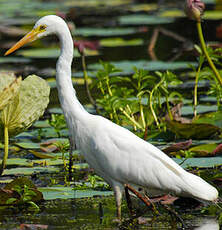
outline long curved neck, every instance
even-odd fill
[[[72,37],[68,28],[66,24],[64,23],[65,27],[64,25],[57,33],[58,38],[59,37],[61,48],[61,53],[56,65],[56,79],[58,92],[60,103],[64,113],[66,119],[71,119],[72,116],[76,119],[81,118],[83,113],[87,113],[84,109],[83,107],[77,99],[75,89],[73,88],[71,76],[71,68],[73,56],[73,42]]]

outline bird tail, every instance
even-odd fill
[[[185,183],[185,190],[184,188],[185,194],[183,195],[187,196],[187,195],[192,197],[198,199],[206,201],[215,201],[218,197],[218,193],[217,189],[205,181],[201,178],[193,174],[187,172],[184,176],[183,179]]]

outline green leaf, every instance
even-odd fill
[[[118,18],[120,25],[151,25],[164,24],[168,24],[173,22],[174,20],[174,18],[172,18],[162,17],[144,14],[138,14],[134,15],[129,15],[121,16]]]
[[[1,72],[0,73],[0,110],[2,110],[5,106],[11,102],[13,98],[16,94],[20,86],[21,80],[21,78],[16,78],[14,74],[13,73]]]
[[[40,173],[57,173],[61,170],[59,168],[51,167],[40,167],[26,168],[22,168],[18,167],[20,168],[5,169],[3,173],[3,175],[30,175]]]
[[[10,64],[14,63],[18,64],[19,63],[28,63],[32,60],[26,58],[16,57],[0,57],[0,64],[10,63]]]
[[[130,74],[135,73],[135,72],[134,68],[147,70],[151,71],[160,70],[165,70],[169,69],[173,70],[180,69],[185,69],[189,68],[188,63],[190,62],[169,62],[155,61],[151,61],[141,60],[137,61],[133,60],[135,61],[124,61],[114,62],[110,62],[110,64],[114,65],[117,69],[121,69],[122,71],[117,72],[116,75],[121,73],[122,74]],[[89,69],[94,70],[98,70],[102,69],[102,65],[97,63],[95,64],[89,64],[88,67]],[[196,66],[198,64],[194,62],[193,61],[192,65]]]
[[[9,158],[7,161],[7,165],[10,166],[19,166],[28,167],[32,167],[33,165],[32,161],[27,159],[21,158]],[[3,160],[0,160],[0,165],[2,161]]]
[[[217,112],[213,112],[201,115],[198,116],[193,119],[193,123],[197,123],[196,124],[200,123],[204,123],[214,125],[220,128],[222,128],[222,111],[215,111]]]
[[[180,159],[176,158],[173,158],[173,160],[177,163],[182,165],[181,166],[181,167],[185,168],[190,167],[207,168],[214,167],[222,165],[222,158],[221,156],[219,157],[207,157],[189,158],[185,160],[185,162],[184,159],[184,158]],[[184,163],[182,164],[180,163],[184,162]]]
[[[214,20],[218,20],[222,19],[222,11],[217,10],[219,11],[217,11],[214,10],[210,11],[204,11],[203,19]]]
[[[27,142],[18,142],[14,145],[16,145],[22,148],[27,149],[40,149],[40,144],[39,143]]]
[[[189,149],[189,151],[196,153],[199,155],[205,156],[211,154],[215,148],[219,145],[215,143],[210,143],[212,144],[206,144],[195,146]]]
[[[4,108],[0,115],[0,126],[5,127],[3,126],[8,126],[10,136],[11,135],[15,135],[27,128],[44,113],[44,111],[48,104],[49,100],[50,87],[48,85],[46,81],[42,79],[35,75],[30,75],[24,80],[23,80],[19,89],[18,94],[11,103]]]
[[[101,46],[108,47],[126,46],[136,46],[141,45],[143,44],[143,40],[141,39],[136,39],[126,40],[122,38],[108,38],[100,40],[100,42]]]
[[[23,50],[16,52],[20,55],[25,56],[23,57],[40,58],[58,58],[60,53],[60,49],[58,48],[34,48],[36,49]],[[93,56],[98,55],[98,51],[94,50],[90,50],[86,49],[84,51],[86,56]],[[80,57],[80,56],[79,52],[75,49],[74,50],[74,56],[76,57]]]
[[[164,17],[170,17],[174,18],[185,17],[185,15],[183,11],[182,10],[174,9],[169,9],[165,11],[164,11],[159,14],[159,16]]]
[[[199,105],[196,107],[197,111],[198,114],[203,113],[210,112],[214,111],[218,109],[218,106],[216,105]],[[182,117],[183,116],[193,115],[193,107],[191,106],[183,106],[181,110]],[[196,123],[201,123],[199,122],[193,122]],[[207,122],[202,122],[205,123]]]
[[[75,36],[85,36],[83,37],[92,36],[97,36],[101,37],[101,36],[105,37],[106,36],[118,36],[125,35],[134,34],[139,31],[138,30],[137,28],[116,28],[118,27],[112,28],[96,28],[88,27],[85,27],[81,28],[77,28],[77,29],[74,33]]]
[[[177,135],[177,137],[188,139],[202,139],[210,137],[220,131],[220,128],[210,124],[204,124],[186,123],[179,123],[181,122],[167,120],[167,127],[173,132]]]
[[[108,196],[113,195],[113,192],[111,191],[105,191],[87,190],[74,190],[70,187],[39,187],[41,188],[37,188],[43,193],[43,196],[45,200],[62,199],[79,198],[83,198],[97,196]]]
[[[17,202],[17,199],[12,197],[13,198],[8,198],[10,199],[6,200],[6,204],[11,204],[15,202],[16,200]]]

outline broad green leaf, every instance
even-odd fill
[[[40,144],[39,143],[27,142],[18,142],[14,144],[22,148],[27,149],[40,149]]]
[[[35,48],[37,49],[21,50],[17,52],[17,53],[25,57],[38,58],[58,58],[60,54],[60,49],[58,48]],[[88,56],[93,56],[98,55],[98,51],[94,50],[91,50],[85,49],[85,55]],[[74,56],[76,57],[80,57],[80,56],[79,52],[75,49],[74,50]]]
[[[113,195],[113,192],[111,191],[105,191],[87,190],[74,190],[70,187],[42,187],[38,188],[43,194],[43,196],[45,200],[64,199],[80,198],[84,198],[96,196],[108,196]]]
[[[222,111],[218,111],[214,112],[208,113],[201,115],[200,115],[193,119],[193,123],[197,123],[195,124],[202,123],[211,124],[217,126],[217,127],[222,128]]]
[[[203,19],[214,20],[218,20],[222,19],[222,11],[217,11],[213,10],[211,11],[205,11],[203,17]]]
[[[61,170],[58,168],[52,167],[46,166],[48,167],[37,167],[27,168],[21,167],[9,169],[5,169],[2,175],[6,176],[7,175],[13,175],[11,176],[18,175],[31,175],[41,173],[57,173]]]
[[[55,156],[48,154],[44,153],[31,150],[29,151],[36,157],[41,159],[54,158],[55,158]]]
[[[169,62],[155,61],[151,61],[141,60],[137,61],[133,60],[135,61],[123,61],[115,62],[111,62],[109,63],[113,65],[118,69],[120,69],[123,70],[112,75],[117,75],[121,73],[124,74],[131,74],[135,72],[134,68],[147,70],[151,71],[160,70],[166,70],[170,69],[172,70],[181,69],[185,69],[190,68],[187,64],[191,62]],[[103,69],[101,64],[95,63],[97,64],[90,64],[88,65],[88,69],[94,70],[98,70]],[[196,66],[197,63],[193,62],[192,65]]]
[[[16,94],[20,86],[21,82],[21,77],[17,78],[15,76],[13,73],[1,72],[0,73],[0,110],[2,110],[13,98]]]
[[[171,18],[185,17],[184,11],[176,9],[169,9],[165,11],[164,11],[159,14],[159,16],[164,17],[173,17]]]
[[[82,0],[80,1],[67,1],[65,2],[65,6],[74,7],[100,7],[101,5],[107,7],[119,7],[123,5],[124,4],[130,4],[131,2],[131,0],[111,0],[107,1],[89,0]]]
[[[33,162],[30,160],[22,158],[9,158],[7,161],[7,165],[10,166],[20,166],[27,167],[31,167],[33,166]],[[3,160],[0,160],[0,165],[2,161]]]
[[[136,15],[130,15],[120,16],[118,19],[120,25],[153,25],[164,24],[168,24],[174,22],[174,18],[162,17],[150,15],[144,14],[138,14]]]
[[[17,63],[15,64],[20,63],[28,63],[32,60],[26,58],[16,57],[0,57],[0,64],[11,63],[11,64],[13,63]]]
[[[35,75],[30,75],[24,80],[22,82],[17,95],[11,103],[4,108],[0,115],[1,121],[0,126],[8,126],[9,132],[10,135],[14,135],[19,133],[30,126],[36,120],[44,113],[44,111],[48,104],[49,100],[50,87],[48,85],[45,80],[42,79]]]
[[[136,28],[116,28],[118,27],[112,28],[96,28],[88,27],[84,27],[82,28],[77,28],[77,29],[74,33],[75,36],[82,36],[86,37],[93,36],[105,37],[126,35],[133,34],[140,31]]]
[[[128,7],[130,11],[136,12],[141,11],[150,11],[157,10],[158,8],[158,4],[133,4],[135,5],[131,5]]]
[[[182,163],[181,166],[182,167],[184,168],[191,167],[206,168],[219,166],[222,165],[222,158],[221,156],[219,157],[207,157],[189,158],[185,160],[185,162],[183,158],[182,159],[174,158],[173,159],[176,163],[180,164],[181,163],[184,161],[183,165]]]
[[[210,124],[204,124],[186,123],[182,123],[175,121],[166,121],[167,123],[167,127],[173,132],[177,135],[177,137],[188,139],[203,139],[211,136],[219,132],[221,130],[218,127]]]
[[[143,44],[143,40],[141,39],[135,39],[127,40],[120,38],[108,38],[100,40],[100,42],[101,46],[108,47],[126,46],[136,46],[141,45]]]
[[[43,120],[39,121],[40,120],[36,121],[33,125],[33,127],[38,128],[49,128],[50,126],[47,120]]]
[[[189,151],[196,153],[199,155],[205,156],[211,154],[215,148],[219,145],[215,143],[210,143],[212,144],[206,144],[195,146],[189,149]]]
[[[218,106],[216,105],[198,105],[197,108],[197,112],[198,114],[203,113],[210,112],[214,111],[218,109]],[[181,110],[181,114],[184,116],[193,115],[194,111],[193,113],[193,107],[191,106],[183,106]],[[200,123],[202,122],[197,122]],[[196,121],[195,123],[197,123]],[[206,123],[205,121],[204,123]]]

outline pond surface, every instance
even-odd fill
[[[190,80],[187,76],[188,63],[195,65],[197,59],[193,46],[198,40],[194,22],[186,19],[182,11],[181,2],[175,1],[151,1],[114,0],[108,1],[85,0],[77,2],[68,0],[64,1],[32,1],[28,0],[14,1],[0,0],[0,60],[1,70],[14,71],[18,75],[26,76],[33,73],[47,80],[51,87],[50,103],[43,118],[28,131],[11,139],[10,154],[6,171],[0,179],[1,187],[15,177],[22,175],[29,177],[42,192],[46,201],[39,204],[40,211],[34,212],[9,208],[1,210],[0,229],[37,229],[35,225],[39,224],[41,229],[181,229],[181,223],[169,214],[161,205],[157,204],[158,215],[148,208],[139,221],[129,219],[130,215],[125,200],[122,208],[124,220],[121,224],[114,222],[115,216],[115,203],[110,187],[99,178],[95,177],[93,172],[77,152],[73,171],[70,179],[67,167],[69,157],[67,151],[57,148],[54,153],[49,152],[52,144],[59,140],[64,143],[68,141],[68,131],[65,127],[58,133],[49,124],[47,120],[54,114],[61,114],[55,82],[55,66],[59,51],[56,37],[51,37],[38,41],[8,57],[3,57],[4,52],[24,34],[31,29],[36,20],[43,15],[56,14],[65,17],[74,36],[75,40],[87,40],[95,48],[86,50],[86,59],[89,76],[94,77],[98,67],[99,60],[108,61],[114,63],[123,70],[122,74],[126,76],[132,74],[134,66],[152,71],[169,69],[183,76],[183,84],[177,89],[184,94],[184,106],[182,110],[182,116],[191,117],[193,112],[192,105],[192,94],[194,78]],[[188,229],[219,229],[221,218],[220,212],[215,206],[205,207],[198,204],[193,206],[194,200],[190,203],[180,198],[173,206],[182,218]],[[221,190],[221,159],[219,155],[218,158],[204,158],[189,162],[185,167],[200,175]],[[95,112],[86,95],[84,84],[80,55],[76,49],[73,67],[73,82],[79,99],[88,111]],[[222,17],[212,13],[215,8],[220,9],[220,4],[215,5],[215,1],[205,1],[209,11],[203,24],[207,41],[219,41],[220,38],[216,28],[220,25]],[[204,113],[218,109],[215,97],[202,96],[198,109],[198,113]],[[162,149],[172,144],[160,138],[149,140]],[[148,52],[148,47],[156,30],[159,29],[159,36],[152,52]],[[219,138],[207,140],[193,140],[193,144],[220,143]],[[201,81],[198,89],[200,94],[209,88],[209,82]],[[137,199],[134,204],[139,213],[146,208]],[[96,98],[99,94],[95,89],[91,94]],[[34,224],[26,227],[22,224]],[[46,154],[40,156],[39,152]]]

